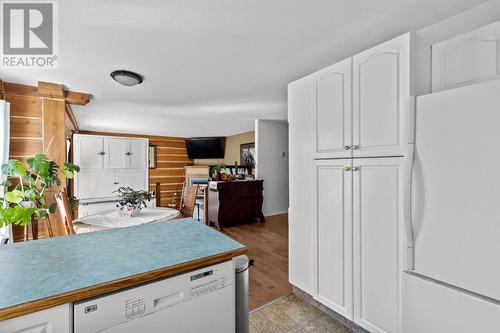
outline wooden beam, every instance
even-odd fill
[[[8,82],[3,82],[3,91],[4,95],[18,95],[27,96],[40,97],[40,94],[38,92],[38,88],[33,86],[21,84],[12,83]]]
[[[28,85],[7,82],[0,80],[0,97],[5,99],[5,95],[19,95],[64,100],[67,104],[84,105],[89,104],[92,95],[85,93],[68,91],[64,90],[64,86],[61,84],[39,81],[37,87]]]
[[[71,104],[66,104],[66,114],[73,127],[74,132],[78,133],[80,131],[77,122],[76,117],[75,117],[70,105]]]
[[[65,95],[64,90],[62,84],[51,83],[49,82],[38,81],[38,91],[41,97],[55,99],[64,99]]]
[[[69,104],[82,105],[82,106],[87,104],[90,102],[91,96],[90,94],[78,92],[67,91],[65,97],[65,102]]]

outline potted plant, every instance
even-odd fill
[[[153,198],[153,194],[147,191],[141,191],[143,190],[135,191],[129,187],[120,187],[113,193],[118,193],[118,200],[116,205],[119,211],[120,215],[125,216],[137,216],[141,211],[143,207],[147,207],[146,201],[149,201]]]
[[[71,163],[65,163],[62,169],[53,161],[49,160],[47,156],[43,154],[39,154],[28,159],[26,164],[21,161],[13,159],[7,162],[1,166],[1,174],[7,179],[0,184],[3,188],[4,197],[0,199],[2,203],[0,210],[0,227],[11,224],[25,226],[29,224],[36,218],[40,219],[45,217],[49,213],[54,213],[56,209],[55,203],[47,207],[46,193],[48,188],[60,186],[61,182],[58,175],[63,175],[67,178],[72,179],[75,173],[81,169],[78,166]],[[72,203],[76,202],[75,198],[69,198]]]
[[[219,164],[219,165],[212,167],[211,174],[215,174],[215,180],[220,181],[222,177],[222,170],[226,168],[225,164]]]

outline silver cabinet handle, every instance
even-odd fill
[[[352,167],[345,167],[344,170],[347,171],[352,171]]]
[[[358,145],[353,145],[352,148],[354,150],[359,150],[360,148],[360,146]]]
[[[119,183],[118,182],[114,182],[114,185],[118,185]]]
[[[353,166],[352,171],[359,171],[359,167],[354,167]]]
[[[106,154],[104,153],[106,152],[102,151],[97,154],[102,156]]]
[[[345,147],[344,145],[344,150],[350,150],[351,148],[351,146],[346,145]]]

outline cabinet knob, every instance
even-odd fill
[[[347,171],[352,171],[353,169],[354,168],[347,166],[349,167],[345,167],[344,170]]]
[[[105,155],[105,152],[103,151],[99,152],[98,154],[102,156]]]
[[[345,147],[344,145],[344,150],[350,150],[351,148],[351,146],[346,145]]]
[[[359,171],[359,167],[354,167],[353,166],[352,171]]]
[[[131,152],[127,152],[126,155],[129,156],[133,154]]]
[[[352,148],[354,150],[359,150],[360,148],[360,146],[358,145],[353,145]]]
[[[114,185],[118,185],[119,183],[118,182],[114,182]]]

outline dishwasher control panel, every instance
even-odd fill
[[[234,266],[232,260],[168,278],[152,282],[95,298],[74,303],[74,333],[95,333],[150,314],[162,310],[172,307],[195,298],[201,297],[209,299],[211,293],[215,294],[222,289],[231,288],[234,298]]]

